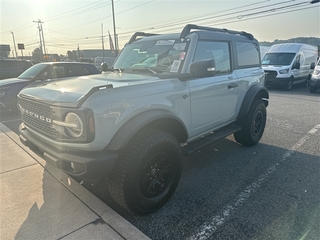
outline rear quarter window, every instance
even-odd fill
[[[98,74],[101,72],[93,65],[87,64],[89,65],[84,65],[83,67],[88,74]]]
[[[68,66],[69,70],[69,76],[82,76],[86,75],[97,74],[101,72],[92,64],[72,64]]]
[[[260,65],[260,62],[259,49],[258,45],[253,43],[247,42],[237,42],[236,45],[237,56],[238,66],[241,67],[256,66]]]

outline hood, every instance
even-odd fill
[[[6,79],[0,80],[0,86],[10,85],[12,84],[23,83],[23,82],[27,84],[31,82],[30,81],[25,79],[13,78],[8,78],[10,79]]]
[[[98,75],[90,75],[82,77],[76,78],[72,78],[66,79],[62,81],[56,81],[52,80],[48,82],[44,82],[36,86],[28,87],[23,89],[18,95],[46,103],[52,105],[61,105],[73,107],[77,106],[79,102],[88,94],[91,89],[108,85],[112,85],[112,88],[115,88],[140,84],[154,81],[160,79],[157,77],[144,75],[121,73],[106,72]]]

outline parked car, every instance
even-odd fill
[[[22,89],[28,85],[30,86],[37,85],[42,81],[54,79],[59,79],[76,76],[81,76],[95,74],[99,74],[100,72],[93,64],[72,62],[49,62],[45,63],[40,63],[33,66],[25,71],[19,76],[16,78],[5,79],[0,81],[0,110],[17,110],[17,95]]]
[[[134,34],[116,59],[113,67],[99,75],[87,76],[88,82],[78,78],[71,78],[51,84],[47,84],[32,88],[25,88],[18,95],[18,103],[22,121],[19,129],[21,142],[33,149],[39,148],[47,162],[80,180],[99,184],[99,191],[103,194],[108,193],[123,207],[137,214],[147,214],[158,209],[167,202],[177,187],[182,171],[182,154],[191,154],[217,140],[233,134],[236,141],[246,146],[251,146],[258,143],[264,133],[269,94],[264,85],[265,74],[262,68],[258,41],[249,33],[187,24],[179,34],[155,34],[140,32]],[[157,65],[153,67],[132,67],[141,60],[157,56]]]
[[[10,78],[17,77],[22,73],[33,65],[31,62],[25,60],[7,59],[0,59],[0,80]]]
[[[317,61],[318,51],[317,47],[310,45],[306,44],[294,43],[284,43],[282,44],[276,44],[272,46],[264,56],[262,60],[262,66],[266,74],[266,79],[265,83],[267,87],[272,86],[279,87],[289,91],[293,85],[298,84],[302,84],[305,86],[309,86],[311,75]]]
[[[320,89],[320,59],[319,59],[312,74],[310,81],[310,93],[314,93],[318,90],[316,89]]]

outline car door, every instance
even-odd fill
[[[238,82],[236,74],[232,70],[231,56],[230,43],[221,41],[199,41],[195,54],[194,61],[209,59],[215,59],[215,75],[211,77],[200,78],[189,80],[188,83],[190,89],[191,101],[191,121],[192,137],[196,137],[196,136],[216,128],[233,120],[234,120],[236,114],[235,110],[237,105],[239,93]]]

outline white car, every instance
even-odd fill
[[[314,70],[311,76],[310,83],[310,93],[314,93],[318,90],[316,89],[320,89],[320,59],[318,59],[317,65],[316,65]]]

